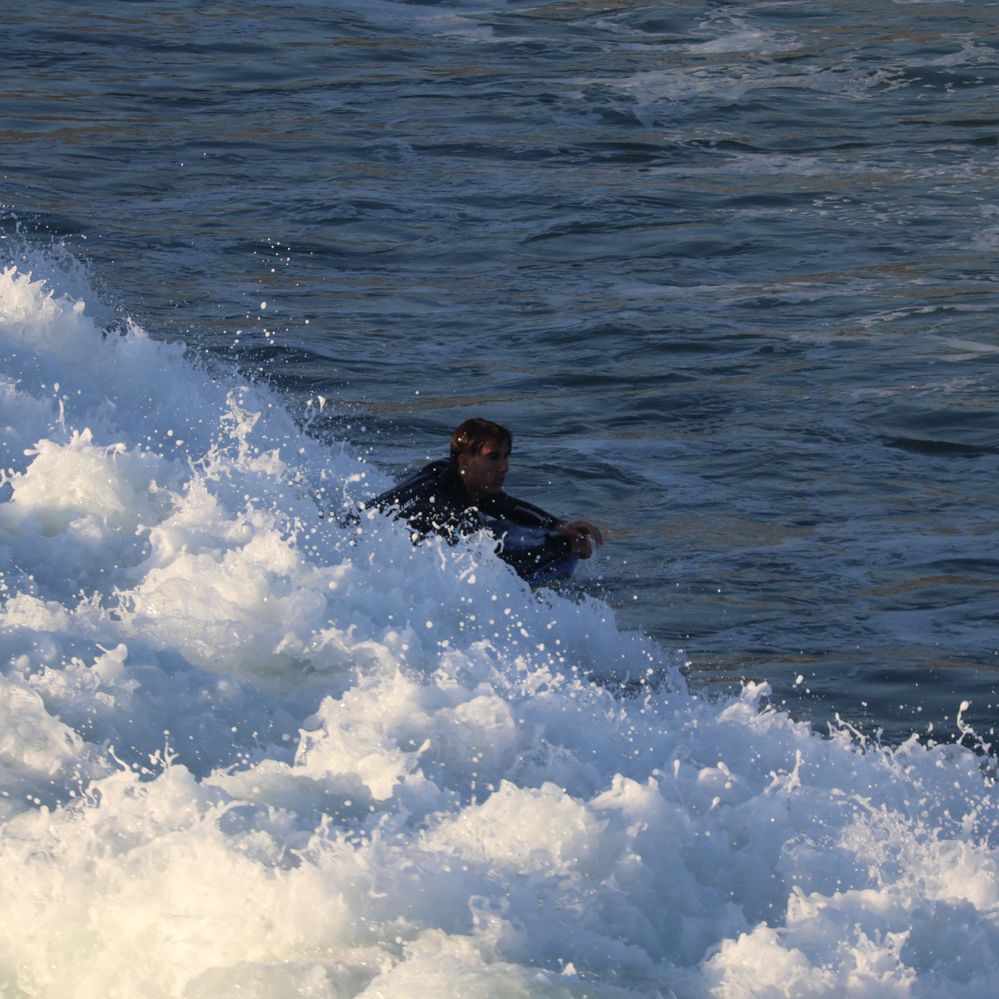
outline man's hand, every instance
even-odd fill
[[[593,524],[583,521],[575,521],[560,525],[557,529],[560,533],[570,539],[572,552],[582,558],[589,558],[598,546],[603,543],[603,537],[601,531]]]

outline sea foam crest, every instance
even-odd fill
[[[35,274],[11,267],[0,273],[2,668],[0,679],[0,877],[0,978],[4,995],[60,997],[508,997],[941,995],[992,996],[999,982],[999,905],[993,784],[980,756],[960,747],[863,748],[844,728],[824,738],[766,706],[766,687],[747,687],[740,699],[712,703],[688,694],[668,655],[642,636],[620,633],[604,603],[530,591],[478,538],[454,549],[432,542],[414,548],[403,528],[377,515],[343,528],[328,514],[384,485],[384,477],[343,448],[308,437],[269,391],[205,369],[136,327],[107,335],[82,300],[59,294],[59,271],[38,258]]]

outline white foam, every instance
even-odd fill
[[[303,434],[275,396],[227,375],[211,375],[136,328],[104,338],[89,301],[60,295],[61,270],[42,259],[0,275],[1,466],[7,470],[0,509],[3,611],[0,639],[0,895],[0,979],[4,995],[59,997],[265,997],[903,995],[993,995],[999,982],[999,905],[993,780],[970,750],[948,747],[863,748],[844,730],[824,738],[765,706],[766,688],[749,687],[739,700],[715,704],[691,696],[675,672],[675,658],[640,635],[622,634],[601,602],[532,592],[478,539],[453,549],[435,542],[413,548],[404,529],[379,515],[342,529],[326,513],[385,484],[376,468]],[[631,696],[613,696],[608,680],[632,682]]]

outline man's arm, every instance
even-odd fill
[[[560,524],[554,529],[570,540],[572,552],[583,558],[589,558],[597,548],[604,543],[602,533],[598,527],[586,521],[575,521]]]
[[[569,540],[571,553],[588,559],[598,547],[603,544],[603,535],[599,528],[592,523],[580,520],[574,521],[564,521],[552,515],[535,505],[504,493],[482,504],[483,513],[504,519],[523,526],[543,528],[548,531],[556,532]]]
[[[490,499],[480,506],[487,527],[501,542],[499,556],[514,568],[521,577],[533,583],[552,581],[546,577],[549,571],[554,572],[553,578],[568,578],[578,557],[588,558],[603,540],[602,534],[596,526],[584,521],[564,522],[532,504],[504,493]]]
[[[570,539],[560,533],[536,526],[527,527],[500,520],[487,521],[487,526],[500,542],[497,552],[498,556],[512,567],[524,579],[534,584],[561,565],[563,570],[555,572],[557,577],[564,578],[569,576],[576,562]]]

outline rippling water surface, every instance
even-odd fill
[[[7,0],[0,18],[0,991],[4,999],[883,999],[993,999],[999,992],[999,822],[993,724],[999,645],[999,438],[996,256],[999,249],[999,3],[832,2],[228,0]],[[611,540],[567,589],[530,591],[481,539],[413,546],[403,526],[375,513],[346,525],[327,510],[361,500],[443,446],[458,421],[478,412],[510,424],[516,437],[511,490],[551,509],[600,521]]]
[[[997,3],[467,2],[109,3],[16,3],[0,38],[0,174],[9,246],[61,239],[104,289],[110,325],[132,315],[155,335],[233,360],[278,385],[294,411],[319,392],[332,401],[325,433],[347,439],[392,475],[441,449],[452,425],[478,412],[511,424],[517,439],[512,489],[553,509],[597,518],[612,537],[581,583],[613,604],[622,623],[686,651],[695,679],[766,678],[794,710],[822,721],[836,712],[896,735],[950,725],[963,698],[980,726],[991,718],[999,647],[997,255]]]

